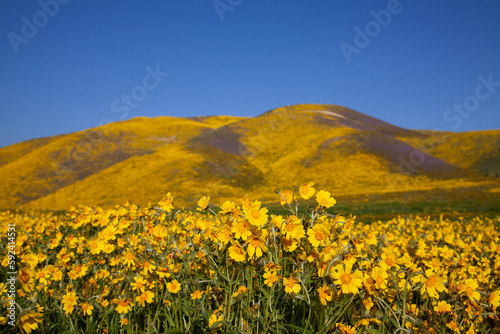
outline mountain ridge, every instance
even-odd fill
[[[333,105],[303,104],[276,108],[254,117],[216,116],[188,117],[139,117],[73,133],[31,140],[0,148],[0,191],[8,196],[0,198],[0,209],[29,208],[61,210],[75,204],[111,205],[127,200],[142,205],[159,200],[166,192],[172,192],[180,205],[190,205],[203,195],[209,195],[218,201],[248,195],[268,201],[277,200],[269,195],[276,188],[289,188],[311,180],[341,196],[364,194],[415,191],[427,189],[474,187],[483,192],[499,186],[498,179],[492,177],[498,170],[500,159],[500,129],[488,132],[456,133],[405,129],[345,107]],[[460,159],[460,155],[469,157],[467,162]]]

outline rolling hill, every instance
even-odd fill
[[[289,188],[311,180],[341,198],[367,198],[375,194],[381,198],[393,197],[413,199],[435,193],[453,197],[460,193],[486,199],[497,195],[500,183],[496,176],[500,171],[500,130],[459,133],[411,130],[398,127],[350,109],[338,106],[309,104],[281,107],[252,118],[222,116],[183,118],[165,117],[149,118],[141,117],[105,125],[80,132],[26,141],[0,149],[0,192],[5,195],[0,198],[0,209],[29,208],[63,210],[74,204],[90,204],[108,206],[128,200],[139,205],[158,201],[167,192],[172,192],[177,205],[193,205],[201,195],[210,195],[215,203],[228,199],[240,198],[246,195],[271,202],[276,200],[275,188]]]

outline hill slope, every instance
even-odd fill
[[[208,194],[217,201],[247,195],[271,201],[277,199],[270,196],[276,188],[287,188],[313,179],[318,186],[330,189],[338,196],[356,196],[366,194],[391,194],[439,189],[473,189],[485,192],[500,185],[497,179],[482,175],[498,173],[500,131],[485,131],[470,133],[457,133],[418,131],[403,129],[347,108],[331,105],[298,105],[274,109],[254,118],[223,116],[184,118],[163,117],[153,118],[138,118],[110,124],[80,132],[24,142],[0,149],[0,191],[5,195],[0,200],[0,208],[34,208],[65,209],[72,204],[87,204],[110,205],[127,200],[140,204],[157,201],[168,191],[173,192],[177,205],[193,204],[201,195]]]

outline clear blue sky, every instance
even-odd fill
[[[54,5],[56,0],[26,1],[0,0],[0,147],[28,139],[77,131],[97,126],[101,123],[139,116],[257,115],[279,106],[304,103],[336,104],[345,106],[406,128],[457,131],[500,129],[500,0],[435,1],[429,0],[372,1],[238,0],[196,1],[192,0],[136,1],[58,0],[66,4]],[[453,109],[453,104],[465,104],[470,111]],[[156,81],[150,74],[158,67],[161,74]],[[355,31],[356,27],[370,39],[369,44]],[[350,50],[357,49],[346,57],[340,45]],[[378,24],[371,12],[381,13]]]

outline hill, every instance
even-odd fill
[[[109,206],[127,200],[140,204],[157,201],[168,191],[173,193],[177,205],[192,205],[201,196],[207,194],[217,203],[229,198],[238,198],[246,195],[272,202],[277,200],[269,195],[277,188],[288,188],[313,179],[320,188],[330,189],[338,198],[362,200],[368,198],[384,200],[393,196],[410,201],[435,194],[439,197],[489,199],[496,196],[500,183],[494,176],[499,172],[500,152],[500,130],[459,133],[409,130],[398,127],[347,108],[331,105],[310,105],[283,106],[252,118],[221,116],[182,118],[165,117],[149,118],[140,117],[75,133],[27,141],[0,149],[0,191],[5,195],[0,200],[0,208],[42,208],[56,210],[65,209],[72,204],[89,204]]]

